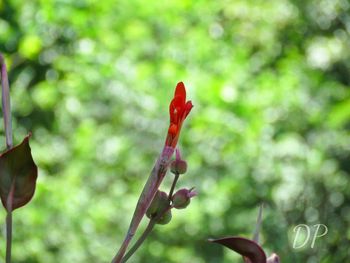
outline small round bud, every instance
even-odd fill
[[[170,209],[168,209],[163,215],[163,216],[158,219],[156,223],[159,224],[164,225],[168,224],[171,220],[172,218],[172,214]]]
[[[192,192],[193,188],[191,189],[181,189],[176,192],[172,197],[172,206],[178,209],[183,209],[187,207],[190,203],[190,199],[198,194],[194,191],[193,190]]]
[[[175,174],[182,174],[186,173],[187,169],[187,165],[186,161],[182,160],[180,152],[180,151],[177,147],[176,152],[176,156],[175,160],[171,162],[170,168],[171,172]]]
[[[177,160],[177,159],[173,161],[172,162],[170,168],[172,173],[177,174],[182,174],[186,173],[187,169],[187,165],[186,161],[182,160]]]
[[[157,191],[157,192],[150,205],[146,212],[146,216],[151,219],[156,217],[160,214],[158,213],[164,213],[170,206],[170,201],[169,201],[167,193],[166,193],[162,191]]]

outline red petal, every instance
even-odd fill
[[[175,96],[177,97],[174,97],[170,104],[169,108],[170,120],[171,123],[177,123],[180,115],[182,114],[184,105],[183,103],[183,99],[179,96]]]
[[[177,96],[181,97],[183,102],[182,104],[185,104],[186,98],[186,91],[185,86],[183,82],[179,82],[176,87],[174,97],[178,97]]]
[[[185,108],[185,117],[187,117],[187,116],[190,112],[193,107],[193,105],[191,101],[187,101],[184,108]]]
[[[177,125],[173,124],[171,124],[168,130],[168,134],[169,133],[173,135],[175,135],[177,132],[177,127],[178,129]]]
[[[175,121],[175,110],[176,108],[174,99],[173,99],[170,104],[169,107],[170,123],[174,123]]]
[[[179,96],[175,96],[173,100],[171,101],[174,103],[174,107],[179,108],[183,108],[185,104],[185,102],[183,98],[184,97]]]

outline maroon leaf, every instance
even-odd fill
[[[0,197],[3,205],[9,213],[10,212],[28,203],[34,194],[37,176],[37,167],[34,162],[31,154],[31,150],[29,144],[29,139],[31,135],[29,134],[24,139],[22,143],[6,151],[0,155]],[[12,190],[11,196],[9,195]]]
[[[249,261],[245,259],[246,262],[259,263],[266,263],[266,257],[265,253],[261,247],[255,242],[252,240],[240,237],[225,237],[227,238],[212,239],[208,240],[211,242],[218,243],[231,249],[250,260],[251,261]]]

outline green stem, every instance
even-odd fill
[[[153,229],[156,222],[156,221],[157,220],[153,219],[151,220],[150,220],[146,228],[142,234],[139,238],[131,248],[125,255],[122,260],[122,263],[125,263],[137,250],[142,244],[148,236]]]
[[[6,263],[11,263],[11,259],[12,243],[12,211],[11,211],[7,213],[6,220]]]
[[[172,184],[171,187],[168,197],[169,199],[170,202],[177,182],[179,178],[179,173],[176,173]]]
[[[12,243],[12,211],[13,197],[15,189],[15,183],[12,183],[9,194],[7,199],[7,203],[6,207],[7,211],[6,222],[6,263],[11,263],[11,259]]]

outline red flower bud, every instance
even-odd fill
[[[186,101],[186,91],[185,86],[183,82],[179,82],[176,87],[174,97],[171,102],[169,106],[170,123],[166,140],[165,145],[170,147],[175,148],[179,137],[182,125],[187,116],[190,112],[193,106],[191,101]]]

